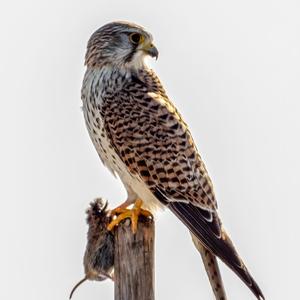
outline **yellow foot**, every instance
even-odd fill
[[[140,215],[153,218],[153,215],[148,211],[141,208],[142,204],[143,204],[142,200],[138,199],[135,203],[132,209],[130,209],[119,207],[111,211],[111,215],[117,218],[115,218],[108,224],[107,229],[110,231],[116,226],[123,220],[127,218],[131,218],[131,228],[134,235],[137,231],[138,218]]]

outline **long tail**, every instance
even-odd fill
[[[242,260],[235,249],[231,240],[223,228],[220,220],[216,212],[211,212],[200,208],[188,203],[176,202],[171,202],[167,205],[171,210],[189,229],[201,242],[207,249],[217,256],[240,277],[257,298],[258,299],[265,299],[258,285],[250,274]]]
[[[216,299],[217,300],[225,300],[227,299],[225,291],[223,284],[222,279],[217,260],[215,255],[214,255],[207,249],[206,249],[195,235],[191,233],[192,239],[195,246],[201,255],[207,274],[214,294]]]

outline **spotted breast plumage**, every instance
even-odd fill
[[[214,262],[215,269],[206,268],[216,299],[226,299],[225,293],[215,257],[221,258],[249,287],[258,299],[263,299],[262,293],[237,253],[230,239],[223,228],[217,213],[217,205],[211,181],[188,128],[174,105],[169,99],[158,77],[146,64],[144,58],[147,56],[158,57],[158,51],[152,42],[153,38],[144,28],[135,24],[124,22],[114,22],[105,25],[96,31],[89,39],[85,63],[87,67],[82,88],[83,111],[89,134],[104,165],[113,173],[119,176],[128,192],[128,199],[119,206],[119,210],[139,201],[138,205],[153,212],[159,207],[168,207],[191,231],[194,243],[201,254],[205,265],[207,257]],[[215,275],[211,276],[212,271]]]

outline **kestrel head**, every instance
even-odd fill
[[[91,37],[88,42],[85,63],[89,68],[100,67],[110,65],[114,65],[119,67],[123,66],[134,67],[138,68],[144,65],[144,57],[149,56],[157,58],[158,56],[158,49],[152,44],[153,39],[151,34],[146,31],[143,27],[132,23],[119,21],[121,22],[115,22],[109,23],[98,29]]]

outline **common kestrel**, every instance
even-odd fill
[[[190,230],[195,245],[200,252],[216,298],[220,300],[226,298],[216,259],[216,255],[241,278],[258,299],[264,299],[262,292],[250,274],[234,247],[219,218],[213,186],[187,125],[167,95],[158,77],[145,63],[145,56],[158,57],[158,49],[154,46],[152,35],[142,27],[128,22],[113,22],[103,26],[94,33],[89,40],[85,59],[86,71],[83,82],[82,91],[83,111],[89,134],[103,163],[110,171],[121,179],[128,193],[128,199],[113,212],[121,213],[111,225],[110,229],[124,217],[131,217],[133,230],[136,230],[138,214],[150,215],[149,211],[153,213],[157,208],[168,207]],[[126,208],[134,203],[132,211]]]

